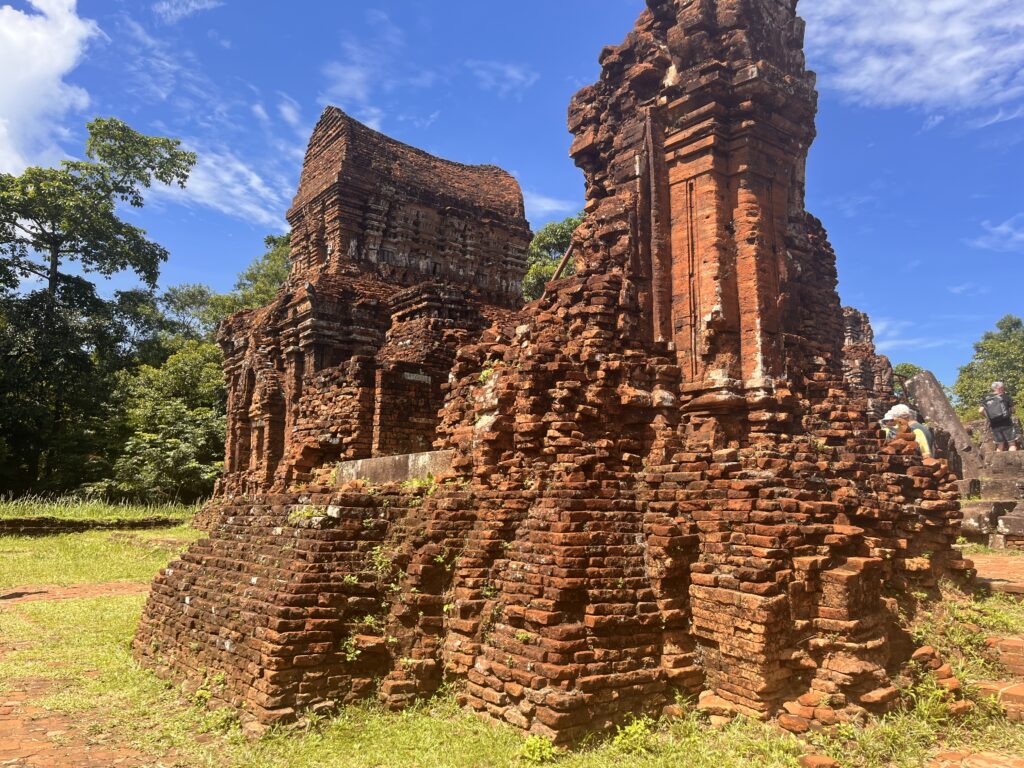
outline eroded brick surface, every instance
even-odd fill
[[[428,450],[433,440],[442,391],[457,347],[497,320],[507,319],[518,304],[530,233],[518,184],[508,173],[491,166],[465,166],[442,160],[378,134],[333,107],[326,109],[311,138],[298,191],[289,215],[293,267],[287,284],[271,306],[231,317],[221,328],[219,340],[226,353],[229,390],[226,470],[218,494],[252,493],[309,480],[310,471],[333,461]]]
[[[325,482],[279,494],[294,478],[313,477],[350,449],[324,450],[325,443],[399,452],[404,413],[376,413],[378,358],[353,356],[342,340],[357,326],[355,296],[322,316],[338,330],[314,348],[335,368],[301,380],[319,393],[301,406],[273,478],[249,458],[245,472],[232,451],[261,443],[231,438],[228,478],[218,503],[218,526],[155,581],[134,649],[146,663],[196,686],[209,674],[225,674],[218,696],[266,723],[373,694],[395,708],[433,692],[446,676],[462,680],[465,705],[561,743],[693,693],[716,719],[744,712],[799,732],[891,707],[898,697],[888,672],[909,657],[893,595],[971,568],[953,549],[961,518],[955,478],[943,460],[921,460],[909,433],[884,444],[873,415],[892,403],[891,375],[863,329],[839,305],[834,254],[821,224],[804,210],[804,171],[817,97],[802,54],[803,22],[780,0],[651,0],[626,42],[601,52],[601,80],[577,94],[569,111],[573,156],[587,180],[586,219],[574,238],[578,273],[551,284],[546,295],[516,314],[496,312],[487,331],[453,332],[455,344],[435,348],[448,376],[433,433],[435,448],[455,451],[451,476],[430,492],[333,488]],[[232,408],[270,414],[260,403],[294,402],[294,393],[243,380],[240,353],[231,355]],[[254,349],[295,350],[306,326],[301,318],[287,327],[267,325]],[[392,350],[435,344],[438,335],[414,324],[391,332]],[[427,407],[409,406],[408,430]],[[328,422],[333,436],[310,448]],[[265,315],[285,310],[281,299]]]

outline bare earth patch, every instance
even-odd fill
[[[88,718],[73,718],[38,707],[33,703],[51,692],[56,684],[52,679],[22,678],[8,681],[5,690],[0,692],[0,765],[4,768],[100,768],[108,766],[154,766],[153,762],[137,751],[126,749],[115,743],[99,729],[93,735]],[[34,585],[3,590],[0,594],[0,612],[8,606],[24,602],[138,594],[148,591],[148,584],[124,582],[103,584],[80,584],[68,586]],[[18,646],[0,645],[0,658]]]
[[[41,600],[58,600],[143,594],[149,591],[149,585],[135,582],[112,582],[96,584],[75,584],[66,586],[46,585],[30,585],[0,590],[0,609],[8,605]]]

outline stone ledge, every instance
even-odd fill
[[[338,485],[357,480],[363,480],[372,484],[403,482],[411,480],[423,480],[445,474],[451,467],[456,452],[448,450],[417,453],[351,461],[338,464],[336,476]]]
[[[77,533],[92,530],[140,530],[173,527],[183,524],[185,520],[166,517],[155,517],[131,520],[71,520],[49,517],[36,517],[34,518],[14,518],[0,519],[0,535],[41,536],[68,533]]]

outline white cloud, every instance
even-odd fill
[[[1014,109],[1006,109],[1000,108],[997,112],[977,119],[969,123],[970,127],[975,128],[985,128],[1002,123],[1013,121],[1024,117],[1024,104]]]
[[[383,121],[386,115],[383,109],[375,106],[369,105],[360,108],[356,111],[355,116],[358,120],[371,129],[378,131],[382,130]]]
[[[374,66],[367,61],[358,45],[351,43],[342,46],[347,55],[347,61],[332,61],[326,64],[323,71],[329,82],[325,94],[328,99],[335,100],[342,104],[363,103],[369,101],[372,92],[371,85],[374,74]]]
[[[380,130],[386,112],[376,101],[384,94],[396,88],[402,79],[397,73],[395,61],[405,46],[405,35],[386,13],[376,10],[366,12],[366,18],[372,31],[371,35],[361,39],[349,38],[341,44],[342,57],[327,63],[322,70],[329,82],[320,97],[323,102],[336,104],[372,128]]]
[[[19,11],[9,5],[0,6],[0,97],[0,171],[19,172],[30,164],[50,164],[65,156],[58,142],[67,135],[61,120],[69,113],[85,109],[89,103],[89,95],[84,89],[67,83],[65,78],[80,63],[90,39],[102,33],[95,22],[77,16],[75,0],[29,0],[32,11]]]
[[[573,201],[555,198],[524,189],[523,194],[528,219],[532,222],[542,222],[558,214],[566,214],[575,212],[581,209],[582,205],[580,201]]]
[[[261,103],[255,103],[251,105],[251,110],[254,116],[262,123],[269,123],[270,120],[269,116],[264,107]]]
[[[282,98],[278,105],[278,111],[282,119],[290,126],[294,128],[301,127],[302,122],[300,105],[294,99],[282,94]]]
[[[881,202],[877,196],[869,193],[851,193],[828,200],[827,204],[839,211],[846,218],[856,218],[864,214],[871,209],[877,209]]]
[[[165,135],[182,136],[184,145],[197,153],[198,160],[185,189],[156,186],[149,192],[154,203],[206,208],[263,227],[282,231],[304,150],[275,131],[273,116],[258,88],[251,87],[254,97],[228,93],[204,73],[199,61],[189,48],[174,45],[162,35],[150,33],[139,23],[125,16],[120,21],[118,42],[126,75],[126,89],[137,102],[163,104],[164,121],[151,127]],[[254,119],[264,130],[252,131]]]
[[[154,187],[152,194],[157,199],[166,198],[183,205],[199,205],[244,220],[282,231],[286,229],[284,215],[290,203],[291,185],[287,179],[279,177],[266,178],[229,148],[221,146],[210,146],[201,142],[191,141],[185,143],[198,154],[198,161],[184,190],[174,187]]]
[[[986,230],[984,234],[968,242],[972,246],[979,249],[1001,252],[1024,252],[1024,213],[1021,213],[999,224],[994,224],[989,221],[982,222],[982,227]]]
[[[801,12],[808,21],[808,48],[812,66],[822,72],[824,85],[839,90],[858,103],[871,106],[910,106],[933,110],[956,110],[982,108],[1014,103],[1024,97],[1024,4],[1017,0],[815,0],[801,5]]]
[[[541,76],[524,65],[490,60],[469,60],[465,64],[483,90],[496,92],[502,98],[511,95],[521,98],[523,92],[533,86]]]
[[[216,8],[223,5],[223,0],[161,0],[152,5],[152,9],[165,23],[174,24],[191,15]]]
[[[212,85],[202,74],[194,55],[189,50],[178,48],[148,33],[143,26],[131,18],[123,17],[120,21],[123,35],[118,41],[124,56],[124,71],[127,76],[126,87],[135,98],[151,102],[162,102],[174,98],[179,109],[186,114],[203,115],[207,110],[197,108],[201,103],[205,107],[211,100],[214,89]]]
[[[973,282],[969,282],[954,286],[950,286],[946,289],[951,293],[958,296],[965,296],[969,297],[985,295],[991,292],[990,288],[982,286]]]
[[[937,348],[950,343],[947,336],[937,336],[933,337],[920,335],[908,336],[909,332],[922,330],[918,323],[881,317],[872,320],[872,325],[875,335],[875,343],[877,351],[883,355],[898,350],[911,348],[916,350]]]

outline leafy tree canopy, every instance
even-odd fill
[[[124,372],[119,376],[127,431],[123,452],[114,462],[112,478],[91,484],[89,490],[106,495],[155,500],[170,498],[189,501],[209,495],[222,468],[225,422],[225,395],[221,350],[213,342],[187,340],[161,367],[142,366],[135,372]]]
[[[543,293],[546,283],[550,281],[554,274],[558,264],[572,242],[572,236],[583,220],[583,212],[562,221],[549,223],[536,233],[529,247],[527,256],[528,270],[523,282],[523,297],[530,302],[540,297]],[[564,274],[568,275],[574,273],[576,267],[570,262]]]
[[[953,388],[961,415],[976,417],[979,403],[991,390],[991,384],[995,381],[1002,381],[1006,384],[1008,393],[1016,400],[1024,395],[1024,320],[1013,315],[1007,315],[998,322],[995,331],[986,332],[980,341],[975,344],[975,354],[971,361],[960,369],[959,376]]]
[[[142,135],[117,119],[96,119],[89,123],[85,161],[65,161],[57,168],[29,167],[19,176],[0,174],[0,254],[18,277],[42,279],[52,300],[62,279],[68,277],[60,270],[66,261],[78,262],[83,272],[93,272],[108,276],[123,270],[133,270],[150,287],[155,286],[161,262],[167,259],[166,249],[147,239],[145,232],[121,219],[116,208],[122,202],[137,208],[143,206],[143,191],[156,182],[184,187],[197,156],[181,149],[178,140]]]

